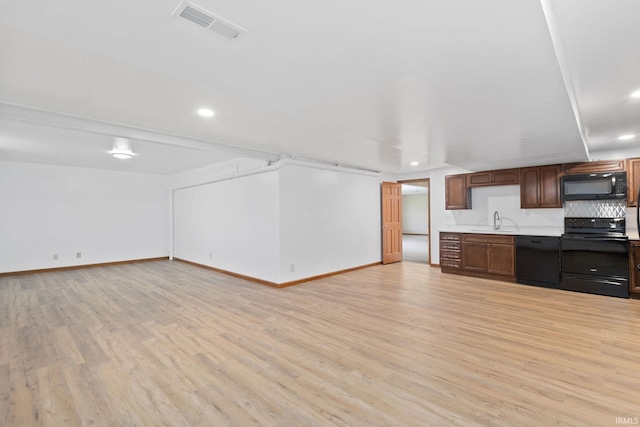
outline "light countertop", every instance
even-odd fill
[[[564,227],[544,226],[506,226],[498,230],[494,230],[492,226],[464,225],[452,225],[440,230],[442,232],[449,232],[470,233],[485,234],[508,235],[524,235],[545,236],[560,237],[564,230]]]
[[[493,227],[487,226],[461,225],[451,225],[439,231],[443,232],[473,233],[480,234],[513,235],[524,235],[543,236],[560,237],[564,231],[564,227],[544,226],[510,226],[502,228],[498,230],[493,230]],[[626,234],[630,240],[640,240],[640,236],[636,228],[630,230],[628,229]]]

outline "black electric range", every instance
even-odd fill
[[[629,298],[629,243],[626,233],[626,224],[624,218],[565,218],[565,231],[561,238],[561,289],[604,295]]]

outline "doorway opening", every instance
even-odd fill
[[[429,179],[418,179],[412,180],[397,181],[402,185],[402,260],[430,264],[430,243],[431,239],[430,224],[430,202],[429,187],[430,183]]]

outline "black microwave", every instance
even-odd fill
[[[566,175],[561,178],[561,189],[562,201],[585,200],[620,199],[627,199],[627,177],[626,172],[606,172],[604,173],[581,174],[575,175]]]

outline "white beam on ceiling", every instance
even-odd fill
[[[155,131],[118,124],[104,122],[82,117],[74,116],[7,103],[0,102],[0,117],[44,125],[52,127],[114,137],[120,137],[143,141],[182,147],[268,161],[275,161],[280,160],[281,156],[275,153],[240,147],[217,142],[198,139],[177,135],[166,134]]]

